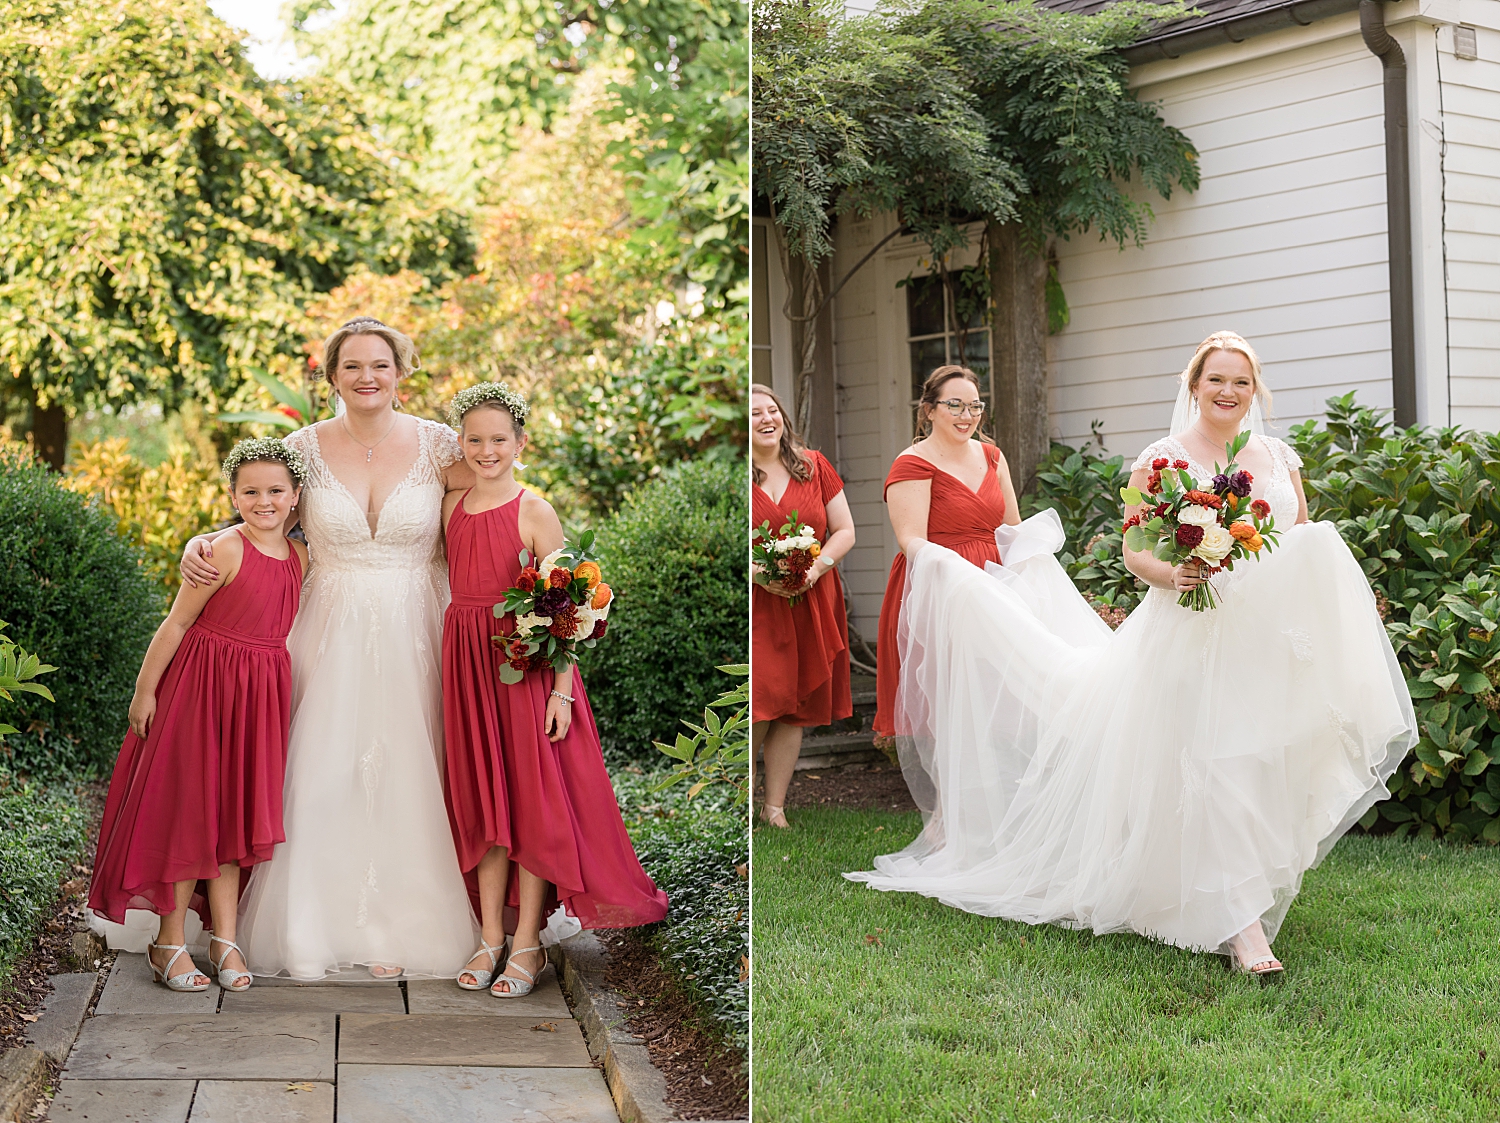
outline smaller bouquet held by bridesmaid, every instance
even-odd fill
[[[794,509],[779,531],[771,532],[769,520],[752,530],[752,564],[755,581],[763,586],[775,581],[792,590],[801,589],[814,562],[821,552],[821,544],[817,539],[811,526],[799,525],[798,512]],[[790,603],[796,605],[803,599],[800,594],[790,598]]]
[[[564,672],[577,662],[579,649],[592,649],[606,633],[609,612],[613,602],[613,591],[604,583],[597,557],[591,552],[596,532],[588,529],[576,544],[565,543],[535,564],[528,549],[519,552],[521,572],[501,602],[494,605],[492,611],[497,620],[514,613],[516,631],[510,636],[494,635],[491,642],[502,650],[505,661],[498,670],[501,683],[518,684],[528,670],[550,666],[556,672]]]
[[[1253,478],[1234,462],[1251,434],[1244,432],[1226,446],[1228,467],[1215,466],[1215,476],[1203,487],[1188,472],[1188,460],[1154,459],[1145,493],[1134,487],[1121,488],[1120,495],[1127,506],[1148,505],[1123,524],[1125,546],[1138,552],[1150,549],[1154,556],[1175,565],[1196,559],[1206,580],[1180,595],[1178,604],[1197,611],[1217,607],[1209,577],[1234,566],[1235,560],[1257,558],[1262,550],[1271,552],[1278,540],[1269,505],[1263,500],[1249,500]]]

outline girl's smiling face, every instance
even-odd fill
[[[237,469],[231,492],[232,502],[246,524],[261,531],[275,531],[286,523],[301,493],[287,467],[280,462],[267,460],[245,463]]]
[[[513,417],[507,409],[496,405],[479,405],[468,411],[463,417],[460,436],[460,441],[465,459],[480,479],[496,480],[511,472],[519,455],[526,446],[527,436],[523,429],[520,433]]]
[[[1255,376],[1249,359],[1242,352],[1221,348],[1210,353],[1204,362],[1193,394],[1202,416],[1229,423],[1239,423],[1249,410],[1256,393]]]

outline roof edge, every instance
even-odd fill
[[[1120,51],[1131,66],[1167,59],[1175,59],[1183,54],[1227,43],[1237,43],[1249,38],[1292,27],[1307,26],[1319,20],[1358,10],[1360,0],[1292,0],[1292,2],[1239,17],[1233,17],[1142,40]]]

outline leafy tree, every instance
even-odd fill
[[[236,32],[210,14],[203,0],[121,0],[101,5],[72,0],[0,0],[0,370],[8,406],[29,406],[34,440],[54,467],[62,463],[68,415],[80,407],[158,397],[170,408],[190,396],[216,402],[234,394],[249,367],[284,369],[295,361],[301,306],[311,295],[336,287],[358,262],[384,272],[406,267],[441,277],[466,263],[467,231],[458,215],[434,209],[406,186],[347,99],[326,81],[313,80],[295,88],[264,82],[245,63]]]
[[[1015,425],[1001,436],[1022,483],[1048,449],[1043,368],[1048,269],[1040,253],[1047,237],[1097,229],[1121,244],[1143,240],[1152,211],[1124,185],[1135,176],[1160,195],[1197,186],[1196,153],[1186,136],[1163,122],[1154,106],[1136,101],[1126,86],[1126,65],[1118,52],[1153,23],[1183,15],[1183,5],[1119,2],[1092,16],[1055,12],[1025,0],[895,0],[868,16],[848,18],[834,1],[769,0],[757,7],[753,95],[756,106],[755,185],[773,207],[788,263],[799,260],[802,304],[792,317],[801,327],[801,367],[797,408],[799,421],[810,416],[816,313],[829,296],[818,281],[817,266],[832,253],[831,224],[840,213],[894,212],[902,230],[926,240],[948,285],[944,255],[966,241],[965,227],[983,221],[995,344],[994,365],[1001,422]]]
[[[327,23],[331,0],[304,0],[293,8],[293,22],[301,48],[320,59],[320,72],[356,91],[386,138],[414,162],[414,173],[424,185],[467,199],[487,198],[490,180],[524,128],[547,128],[568,103],[575,78],[593,65],[626,66],[669,87],[705,45],[741,43],[746,23],[743,3],[731,0],[592,0],[568,5],[532,0],[355,0],[343,15]]]

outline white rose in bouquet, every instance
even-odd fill
[[[1212,508],[1196,504],[1187,504],[1181,510],[1178,516],[1180,523],[1202,526],[1206,529],[1218,524],[1218,512]]]
[[[589,638],[600,615],[586,605],[578,607],[578,623],[571,637],[574,640],[583,640]]]
[[[1232,534],[1225,528],[1216,524],[1204,527],[1204,537],[1197,547],[1193,550],[1193,554],[1215,565],[1224,558],[1232,549],[1234,541]]]
[[[525,636],[540,631],[544,631],[551,625],[552,617],[530,614],[524,614],[516,618],[517,635]]]

